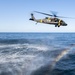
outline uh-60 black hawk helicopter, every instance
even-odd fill
[[[61,19],[58,18],[68,18],[75,19],[70,17],[57,16],[55,13],[56,12],[52,12],[53,15],[49,14],[36,11],[33,12],[39,13],[45,15],[50,16],[52,17],[46,17],[43,19],[36,19],[33,14],[34,13],[31,13],[31,17],[32,18],[28,19],[34,21],[38,23],[43,23],[48,24],[55,25],[55,27],[66,26],[67,26],[67,23],[66,23]]]

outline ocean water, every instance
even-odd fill
[[[75,33],[0,33],[0,75],[75,75]]]

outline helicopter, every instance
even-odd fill
[[[54,11],[53,13],[52,11],[52,15],[50,14],[45,13],[36,11],[33,12],[39,13],[45,15],[49,16],[51,17],[46,17],[43,19],[37,19],[35,18],[33,13],[31,13],[31,18],[28,20],[35,21],[37,25],[37,23],[42,23],[51,25],[55,25],[55,27],[66,26],[68,25],[66,22],[61,19],[58,18],[72,18],[70,17],[57,16]]]

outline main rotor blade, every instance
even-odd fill
[[[54,17],[63,18],[75,19],[75,18],[71,17],[69,17],[57,16],[57,13],[59,12],[53,11],[50,12],[52,13]]]
[[[46,15],[50,16],[54,16],[46,13],[44,13],[36,11],[34,11],[34,12]]]
[[[71,17],[67,17],[59,16],[55,16],[59,18],[64,18],[75,19],[75,18]]]
[[[42,12],[34,11],[34,12],[42,14],[49,16],[55,17],[56,19],[56,17],[60,18],[64,18],[75,19],[75,18],[69,17],[58,16],[55,14],[51,15],[51,14],[44,13]]]

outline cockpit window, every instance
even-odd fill
[[[48,19],[48,17],[44,18],[47,19]]]

